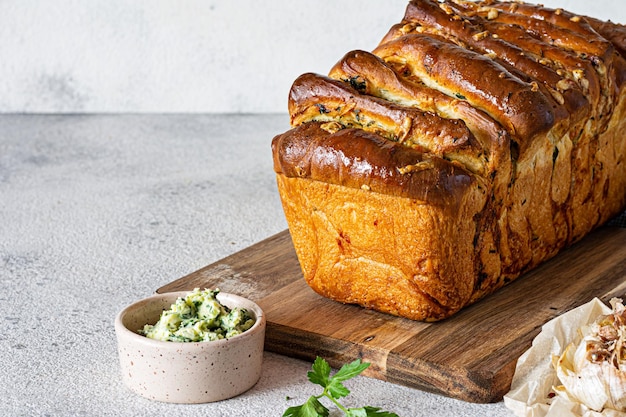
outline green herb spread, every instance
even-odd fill
[[[163,341],[184,342],[193,342],[212,341],[231,337],[242,333],[253,326],[255,320],[246,309],[237,307],[230,309],[219,302],[216,297],[220,290],[207,290],[201,291],[197,288],[184,297],[179,297],[169,310],[165,310],[156,324],[152,325],[147,324],[138,332],[149,338]]]

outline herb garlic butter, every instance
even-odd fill
[[[246,309],[236,307],[231,309],[223,305],[216,299],[219,289],[213,290],[206,289],[202,292],[197,288],[184,297],[179,297],[169,310],[165,310],[156,324],[152,325],[148,324],[138,332],[149,338],[163,341],[184,342],[193,342],[212,341],[231,337],[242,333],[253,326],[255,320]]]

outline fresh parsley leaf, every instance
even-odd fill
[[[328,386],[330,377],[331,367],[323,358],[317,357],[314,362],[312,366],[312,370],[307,373],[308,378],[311,382],[319,385],[325,388]]]
[[[317,396],[311,396],[305,403],[299,406],[290,407],[283,413],[283,417],[326,417],[329,415],[329,411],[319,400]]]
[[[398,417],[398,415],[391,412],[383,411],[377,407],[373,407],[367,406],[360,408],[354,408],[348,409],[346,415],[349,417]]]
[[[343,382],[356,376],[363,372],[370,364],[359,359],[344,365],[332,377],[330,374],[331,368],[327,361],[320,357],[316,357],[311,370],[307,374],[309,380],[313,383],[322,386],[324,389],[321,395],[311,396],[303,405],[290,407],[284,412],[283,417],[328,417],[330,411],[320,401],[321,398],[325,397],[338,407],[347,417],[398,417],[397,414],[384,411],[376,407],[367,406],[359,408],[345,408],[337,400],[346,396],[351,392],[343,385]]]
[[[343,365],[337,373],[333,377],[334,380],[338,380],[343,381],[353,378],[361,373],[370,366],[370,363],[364,362],[363,364],[359,358],[351,363]]]
[[[332,398],[337,399],[342,398],[347,396],[351,392],[338,380],[332,379],[328,385],[325,390]]]
[[[370,364],[361,362],[359,358],[351,363],[343,365],[340,369],[331,379],[327,387],[329,394],[336,399],[346,396],[351,392],[341,383],[356,376],[363,372]]]

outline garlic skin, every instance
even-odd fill
[[[609,409],[626,412],[626,310],[621,300],[615,299],[610,301],[614,311],[610,314],[602,316],[592,324],[581,329],[581,339],[577,345],[573,343],[567,346],[561,356],[553,356],[553,366],[562,385],[554,387],[556,393],[572,401],[580,403],[592,410],[598,412]]]

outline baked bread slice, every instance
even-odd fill
[[[288,100],[292,129],[273,138],[272,149],[279,191],[294,245],[306,282],[321,295],[345,303],[351,303],[416,320],[440,321],[492,292],[550,258],[620,212],[626,205],[626,94],[623,89],[626,78],[626,31],[625,26],[521,2],[447,0],[410,0],[401,23],[393,26],[373,51],[350,51],[325,75],[306,73],[294,81]]]

